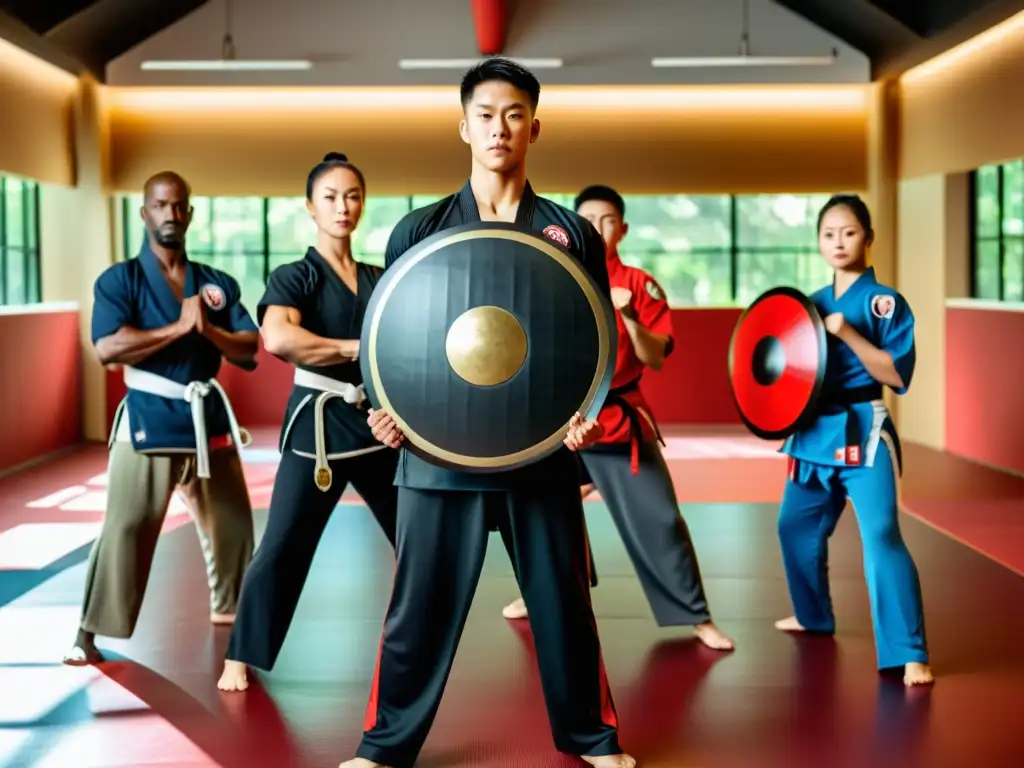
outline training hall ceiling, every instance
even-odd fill
[[[869,57],[872,63],[872,78],[877,79],[896,75],[960,43],[1024,10],[1023,0],[777,0],[780,4],[796,12],[824,30],[832,33]]]
[[[1024,9],[1024,0],[776,0],[779,4],[866,55],[871,63],[872,79],[895,75]],[[223,0],[0,0],[0,36],[66,69],[91,71],[102,82],[107,64],[209,2],[220,5]],[[488,37],[502,39],[511,22],[485,12],[485,18],[474,18],[475,44]],[[470,19],[480,7],[505,8],[511,14],[523,6],[516,0],[465,0],[465,12]],[[593,0],[573,0],[580,3],[580,28],[566,30],[565,34],[581,34],[586,25],[600,23],[600,13],[594,10]],[[237,13],[243,13],[248,0],[233,0]],[[674,7],[685,13],[687,0]],[[527,6],[546,0],[532,0]]]
[[[205,4],[208,0],[0,0],[0,12],[8,18],[0,20],[0,35],[40,56],[66,68],[73,67],[72,61],[102,79],[106,64]]]

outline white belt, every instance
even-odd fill
[[[333,474],[328,462],[323,413],[326,402],[334,398],[340,397],[346,402],[357,407],[367,399],[364,385],[355,385],[337,380],[296,367],[293,382],[297,386],[321,391],[315,402],[314,423],[315,451],[316,455],[314,477],[315,484],[324,493],[331,487]]]
[[[240,454],[244,444],[241,430],[227,395],[216,379],[205,381],[193,381],[185,385],[147,371],[124,366],[124,382],[127,388],[172,400],[183,400],[189,403],[191,412],[196,443],[196,471],[199,478],[210,478],[209,448],[204,405],[205,398],[215,389],[225,406],[232,438]]]

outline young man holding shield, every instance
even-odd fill
[[[434,466],[402,447],[404,436],[390,413],[378,409],[368,419],[377,439],[402,451],[398,472],[397,568],[362,738],[356,758],[343,764],[344,768],[407,768],[414,764],[436,714],[483,564],[489,529],[498,528],[511,554],[520,586],[533,611],[532,626],[543,688],[556,747],[600,768],[632,768],[636,763],[618,745],[617,720],[603,664],[587,579],[587,546],[574,452],[592,444],[604,431],[598,422],[574,418],[562,449],[532,465],[504,472],[466,473]],[[603,244],[595,229],[575,213],[535,195],[527,180],[525,159],[529,145],[538,139],[540,125],[535,116],[541,86],[529,71],[505,59],[488,59],[465,74],[461,90],[464,114],[459,133],[472,150],[472,176],[460,192],[406,216],[396,227],[387,246],[387,267],[415,245],[435,233],[473,221],[513,222],[557,241],[579,260],[606,296],[609,290]]]

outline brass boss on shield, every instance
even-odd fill
[[[451,326],[447,334],[445,347],[448,361],[453,371],[465,381],[478,386],[493,386],[506,382],[519,371],[526,359],[528,346],[526,333],[519,321],[508,311],[496,306],[480,306],[469,310],[460,315]]]
[[[615,315],[609,300],[577,260],[545,237],[512,224],[488,222],[459,225],[430,237],[412,247],[386,270],[370,299],[362,329],[360,363],[368,398],[374,407],[388,410],[406,436],[405,448],[427,461],[465,471],[488,472],[507,470],[535,462],[560,448],[575,412],[594,419],[611,384],[616,341]]]

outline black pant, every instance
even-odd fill
[[[354,457],[332,461],[333,483],[327,492],[319,491],[314,482],[314,461],[285,450],[275,480],[266,529],[244,578],[236,618],[225,658],[267,670],[273,668],[286,636],[323,531],[347,484],[351,482],[370,509],[390,543],[394,546],[397,496],[394,480],[398,451],[384,449]]]
[[[427,491],[398,489],[397,569],[358,756],[396,768],[413,766],[435,718],[484,562],[489,528],[497,526],[512,556],[519,585],[529,609],[543,691],[556,747],[563,752],[579,755],[619,754],[616,716],[603,665],[595,618],[591,606],[586,566],[587,550],[579,488],[573,477],[551,478],[549,485],[510,491]]]
[[[585,467],[585,480],[594,483],[606,504],[620,534],[659,626],[697,625],[711,620],[697,558],[686,523],[681,514],[670,472],[656,442],[648,441],[640,445],[639,468],[637,475],[632,474],[629,454],[583,451],[581,457]]]

